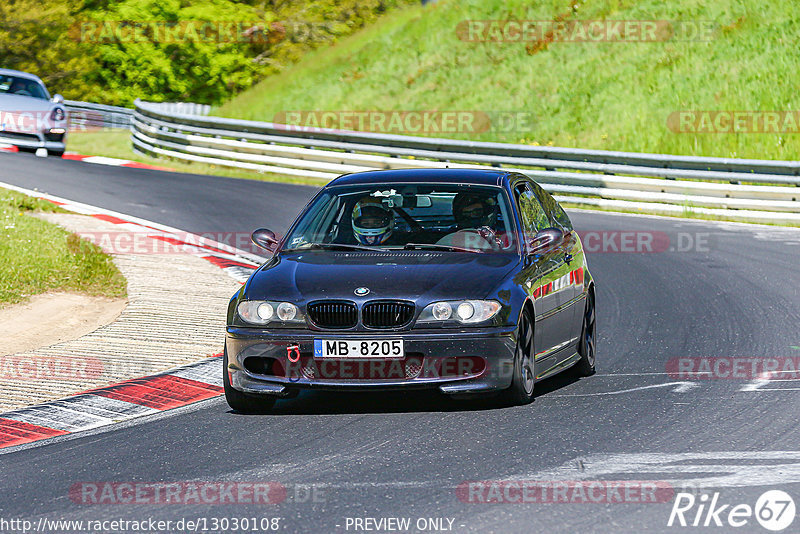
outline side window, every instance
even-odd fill
[[[550,222],[544,209],[529,186],[525,184],[519,186],[515,189],[522,226],[522,228],[527,242],[534,237],[537,232],[550,226]]]
[[[553,216],[557,223],[561,225],[562,229],[566,232],[572,231],[573,227],[571,221],[561,206],[557,203],[555,203],[555,208],[553,214]]]
[[[537,184],[531,183],[530,185],[540,200],[545,210],[556,223],[566,232],[572,231],[573,229],[571,221],[563,209],[551,195]]]

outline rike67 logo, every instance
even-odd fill
[[[720,501],[720,492],[715,492],[711,495],[703,493],[698,496],[691,493],[678,493],[675,498],[667,526],[697,527],[730,527],[737,528],[753,524],[753,518],[764,528],[771,531],[783,531],[793,523],[797,511],[793,498],[787,493],[780,490],[768,490],[756,500],[754,507],[746,503],[724,503]]]

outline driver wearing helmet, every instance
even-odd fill
[[[465,192],[461,192],[456,195],[453,200],[453,214],[459,229],[477,229],[485,226],[493,229],[496,222],[496,212],[494,199],[481,195]]]
[[[360,244],[371,246],[384,244],[391,237],[394,226],[394,213],[392,209],[384,205],[379,199],[371,197],[364,197],[355,204],[352,214],[352,226],[355,237]]]
[[[459,192],[453,199],[452,210],[456,225],[456,231],[445,236],[439,240],[437,244],[459,247],[474,250],[481,250],[501,248],[505,245],[495,232],[495,227],[497,220],[496,204],[493,198],[470,192]]]

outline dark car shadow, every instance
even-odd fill
[[[485,411],[503,409],[513,407],[499,395],[454,399],[435,390],[426,390],[366,392],[310,391],[305,389],[296,398],[279,400],[272,409],[264,413],[268,415],[319,415],[444,412]],[[534,400],[577,382],[580,379],[566,373],[537,383],[535,391]]]
[[[543,396],[580,381],[581,379],[569,371],[566,371],[552,377],[544,380],[536,384],[534,392],[534,400],[539,397]]]

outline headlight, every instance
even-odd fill
[[[428,305],[421,313],[416,323],[434,323],[453,320],[463,324],[479,323],[493,318],[501,309],[501,303],[491,300],[466,300],[464,301],[448,301],[436,302]]]
[[[237,307],[237,312],[240,318],[244,321],[251,324],[263,325],[273,322],[280,322],[290,324],[301,324],[305,323],[305,317],[294,304],[287,302],[259,301],[241,301]]]
[[[459,304],[457,308],[457,315],[460,321],[467,321],[474,317],[475,313],[475,307],[469,302],[464,302]]]
[[[286,322],[291,321],[297,316],[298,311],[296,306],[287,302],[283,302],[278,305],[277,312],[278,318],[282,321]]]
[[[274,314],[274,308],[269,302],[265,302],[258,305],[256,309],[256,314],[258,318],[267,321],[271,320]]]
[[[438,302],[431,305],[432,318],[436,320],[445,320],[449,319],[452,315],[452,309],[449,303],[445,302]]]

